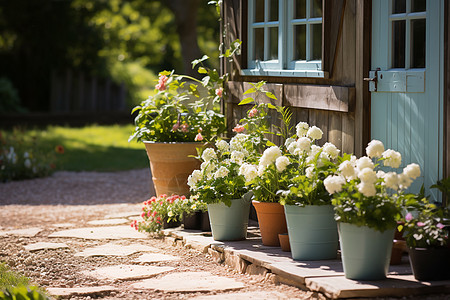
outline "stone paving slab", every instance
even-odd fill
[[[225,300],[272,300],[276,299],[279,300],[295,300],[301,298],[295,298],[289,297],[281,293],[273,291],[274,292],[247,292],[235,293],[221,294],[211,295],[199,296],[189,299],[194,300],[218,300],[216,299]]]
[[[126,218],[140,216],[139,210],[141,209],[139,207],[138,209],[134,211],[122,212],[111,214],[104,216],[105,218],[106,219]]]
[[[420,282],[414,279],[413,275],[391,275],[386,280],[372,281],[359,281],[347,279],[343,276],[333,277],[324,277],[310,278],[306,279],[306,286],[313,291],[321,292],[330,298],[345,298],[368,297],[399,297],[413,295],[450,292],[450,280],[444,281]]]
[[[127,219],[123,218],[115,218],[113,219],[95,220],[87,222],[87,224],[92,225],[120,225],[128,223],[130,223],[131,222]]]
[[[118,280],[134,280],[141,279],[150,278],[163,273],[175,270],[175,268],[171,267],[150,266],[134,265],[118,265],[114,266],[110,266],[98,268],[92,271],[86,271],[80,272],[87,276],[101,279]]]
[[[90,248],[87,248],[81,252],[75,254],[75,256],[87,257],[94,256],[127,256],[139,252],[156,252],[160,251],[157,248],[145,245],[139,244],[122,245],[113,243],[106,244]]]
[[[137,289],[149,289],[166,292],[212,292],[217,291],[238,290],[246,286],[242,283],[230,278],[217,276],[207,272],[180,272],[178,273],[172,273],[159,278],[147,279],[136,283],[130,286]]]
[[[69,246],[67,244],[63,243],[59,243],[41,242],[36,242],[38,243],[29,244],[25,246],[25,249],[29,251],[37,251],[41,250],[54,249],[69,248]]]
[[[83,295],[87,296],[88,295],[96,295],[104,293],[107,293],[120,290],[118,288],[111,286],[96,286],[92,287],[86,287],[64,288],[46,288],[50,295],[57,296],[61,296],[65,297],[70,296]]]
[[[56,223],[58,224],[54,224],[51,226],[58,228],[66,228],[75,227],[75,224],[71,223]]]
[[[6,236],[10,235],[28,237],[33,237],[35,236],[44,229],[36,227],[31,227],[33,228],[15,229],[8,230],[2,231],[0,231],[0,237],[2,236]]]
[[[175,256],[158,253],[147,253],[143,254],[134,261],[134,262],[139,263],[151,263],[167,261],[173,261],[180,260],[180,258]]]
[[[60,231],[50,234],[49,237],[62,237],[71,238],[94,239],[100,240],[107,239],[147,239],[148,235],[144,233],[139,232],[130,226],[107,226],[103,227],[91,227],[72,229]]]

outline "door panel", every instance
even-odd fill
[[[402,155],[402,168],[408,164],[415,162],[421,166],[422,176],[416,180],[410,191],[418,192],[423,183],[426,189],[442,177],[442,140],[443,136],[442,125],[442,83],[443,18],[442,13],[443,1],[439,0],[418,1],[406,0],[402,1],[390,0],[372,0],[372,56],[370,78],[378,77],[376,81],[371,81],[369,87],[371,94],[371,138],[383,141],[385,147],[399,151]],[[427,11],[414,11],[414,3],[422,2]],[[441,201],[441,196],[434,190],[426,190],[431,194],[432,200]],[[398,3],[406,3],[403,7]],[[412,68],[418,65],[422,68]]]

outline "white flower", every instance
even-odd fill
[[[390,188],[394,190],[398,190],[399,180],[397,173],[393,172],[389,172],[384,175],[384,183],[387,188]]]
[[[307,137],[302,137],[297,140],[297,148],[298,148],[300,152],[306,152],[308,153],[311,149],[311,145],[312,141]],[[296,154],[296,155],[301,153],[293,153]]]
[[[374,165],[373,161],[369,158],[365,156],[360,158],[356,161],[356,165],[359,172],[365,168],[369,168],[373,170],[374,169]]]
[[[372,158],[381,157],[384,151],[384,146],[382,142],[378,140],[372,140],[368,145],[366,148],[366,152],[369,157]]]
[[[345,179],[344,177],[335,175],[336,176],[328,176],[324,181],[324,185],[328,193],[332,194],[342,191],[342,187],[345,183]]]
[[[322,148],[316,145],[311,145],[311,150],[309,154],[310,156],[315,157],[317,153],[319,153],[322,149]]]
[[[280,172],[284,171],[289,164],[290,162],[288,157],[285,156],[281,156],[276,159],[275,164],[278,171],[279,172]]]
[[[295,139],[293,138],[287,138],[284,145],[285,145],[286,148],[290,148],[289,147],[293,142],[295,142]]]
[[[217,159],[217,156],[213,148],[207,148],[203,151],[202,155],[202,159],[206,162],[208,162],[213,159]]]
[[[236,135],[230,140],[230,151],[239,151],[243,152],[244,147],[245,149],[244,145],[248,138],[248,135],[240,133]]]
[[[355,169],[351,162],[352,161],[345,161],[340,164],[339,169],[340,173],[348,180],[352,180],[355,179],[356,174]]]
[[[322,148],[325,153],[332,159],[336,159],[338,156],[340,151],[334,144],[327,142],[326,142]]]
[[[31,166],[31,162],[29,158],[27,158],[24,162],[24,164],[26,168],[30,168]]]
[[[298,149],[298,144],[295,140],[294,142],[291,142],[287,148],[290,154],[295,155],[299,154],[298,153],[300,151],[296,149]],[[297,152],[297,154],[295,153]]]
[[[308,129],[307,136],[309,137],[313,140],[320,140],[322,137],[323,133],[321,129],[315,126],[312,126],[312,127]]]
[[[368,184],[374,184],[377,180],[378,178],[376,172],[372,170],[369,168],[364,168],[358,173],[358,177],[361,181],[361,183]]]
[[[28,152],[24,152],[24,158],[29,158],[30,156]]]
[[[306,168],[305,173],[306,177],[308,178],[312,178],[314,175],[314,167],[312,166],[310,166]]]
[[[263,176],[266,169],[266,166],[264,166],[260,164],[260,166],[259,164],[257,170],[257,174],[260,178],[261,177]]]
[[[241,165],[239,172],[239,174],[244,176],[246,181],[249,182],[255,179],[258,175],[258,171],[256,167],[256,166],[246,163],[245,163]]]
[[[218,150],[222,152],[226,152],[229,151],[230,146],[229,145],[225,140],[219,140],[216,142],[216,146]]]
[[[403,173],[402,173],[398,175],[398,180],[399,188],[402,189],[407,189],[411,184],[413,180],[410,177]]]
[[[382,153],[382,157],[384,158],[384,166],[388,166],[394,168],[399,168],[401,164],[401,155],[399,152],[389,149]]]
[[[330,159],[327,153],[323,152],[321,152],[318,158],[317,163],[317,167],[320,168],[324,166],[325,165],[325,161],[329,161]]]
[[[243,152],[237,151],[233,151],[231,154],[231,159],[230,157],[231,162],[241,165],[243,163],[245,156]]]
[[[361,182],[361,183],[357,185],[358,189],[358,191],[367,197],[371,197],[376,195],[376,189],[374,184],[366,182]]]
[[[307,123],[303,122],[299,122],[296,126],[296,133],[298,138],[305,136],[307,133],[308,132],[309,126]]]
[[[378,170],[376,174],[377,178],[384,178],[386,174],[384,171],[380,170]]]
[[[214,173],[214,178],[216,179],[226,177],[228,175],[229,171],[226,167],[222,166]]]
[[[201,171],[199,170],[194,170],[192,174],[190,175],[189,175],[187,183],[191,188],[195,188],[195,187],[200,179],[201,179],[202,175]]]
[[[264,166],[265,167],[275,162],[276,159],[282,155],[281,150],[276,146],[271,146],[264,151],[262,156],[260,159],[260,165]]]
[[[200,167],[203,172],[203,174],[207,175],[211,174],[216,167],[217,166],[213,163],[215,162],[209,161],[211,162],[203,162]]]
[[[404,174],[412,179],[415,179],[420,176],[421,172],[420,170],[420,166],[418,164],[414,163],[413,163],[411,164],[410,164],[403,169],[403,172]]]

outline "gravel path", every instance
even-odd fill
[[[79,172],[58,172],[47,178],[5,183],[0,183],[0,230],[7,230],[39,227],[44,229],[33,237],[16,236],[12,235],[0,237],[0,261],[9,264],[12,268],[29,277],[34,282],[44,287],[93,287],[103,285],[112,285],[120,290],[100,295],[77,296],[70,299],[90,299],[95,296],[104,299],[186,299],[201,295],[214,295],[218,292],[190,293],[168,293],[131,289],[131,281],[121,281],[101,280],[84,276],[81,272],[99,267],[133,263],[140,254],[114,257],[80,257],[74,255],[87,248],[107,244],[108,240],[92,240],[48,237],[51,233],[64,229],[69,229],[93,226],[86,222],[104,219],[122,213],[132,212],[139,213],[141,207],[140,203],[150,197],[150,175],[147,169],[113,173]],[[177,269],[172,272],[189,271],[207,271],[215,275],[225,276],[244,283],[246,287],[238,292],[262,292],[263,294],[280,293],[278,299],[316,299],[322,296],[284,285],[276,285],[264,277],[239,274],[235,270],[216,263],[212,257],[191,249],[187,249],[170,245],[162,239],[149,237],[145,239],[115,241],[123,245],[138,243],[158,248],[162,254],[174,255],[183,258],[178,261],[156,263],[157,266],[169,266]],[[66,243],[70,248],[53,250],[27,251],[24,246],[38,242]],[[224,298],[222,294],[213,298]]]

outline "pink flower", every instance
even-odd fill
[[[185,133],[189,131],[189,125],[187,123],[183,123],[181,126],[181,131]]]
[[[413,218],[412,214],[410,213],[409,213],[405,216],[405,220],[407,221],[411,221]]]
[[[177,131],[180,126],[180,125],[177,121],[177,123],[173,125],[172,130],[172,131],[176,132],[174,131]]]
[[[223,93],[223,88],[221,87],[217,89],[216,88],[215,92],[217,96],[222,97]]]
[[[418,223],[417,221],[417,226],[422,227],[426,224],[424,223],[419,221]]]
[[[256,116],[258,112],[259,111],[255,108],[251,109],[248,113],[248,116],[251,118]]]
[[[437,225],[436,223],[436,227],[440,229],[443,229],[445,227],[442,223],[438,223]]]
[[[166,89],[166,85],[168,80],[168,77],[165,75],[161,75],[159,78],[158,84],[154,87],[160,91],[164,91]]]
[[[203,135],[202,137],[201,133],[198,133],[195,138],[195,141],[202,141],[203,139]]]
[[[233,130],[232,130],[233,132],[240,133],[244,131],[245,129],[245,127],[241,125],[237,124]]]

